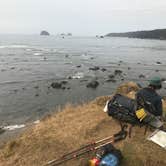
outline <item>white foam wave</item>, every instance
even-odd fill
[[[37,120],[32,123],[36,124],[40,123],[40,120]]]
[[[26,51],[32,51],[32,49],[28,48],[27,47]]]
[[[20,124],[22,125],[14,125],[4,126],[3,129],[6,130],[12,131],[13,130],[20,129],[25,127],[25,124]]]
[[[9,48],[27,48],[29,46],[25,45],[2,45],[1,44],[0,49]]]
[[[74,79],[79,79],[84,77],[84,73],[79,72],[77,73],[71,77]]]
[[[41,52],[37,52],[32,55],[39,56],[43,54]]]

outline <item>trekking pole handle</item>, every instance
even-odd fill
[[[127,136],[127,131],[123,130],[125,131],[118,132],[120,133],[114,135],[114,142],[117,142],[126,138]]]

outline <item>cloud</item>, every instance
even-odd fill
[[[165,20],[166,14],[166,1],[164,0],[102,0],[1,0],[0,3],[1,10],[0,11],[0,21],[1,19],[0,33],[6,33],[10,32],[15,33],[38,33],[42,28],[47,29],[53,33],[71,31],[78,34],[85,34],[108,33],[105,31],[124,31],[132,29],[140,29],[140,27],[143,29],[163,27],[166,26]]]

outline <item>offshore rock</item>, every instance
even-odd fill
[[[40,35],[45,36],[49,36],[50,35],[49,32],[48,32],[44,30],[45,31],[41,31]]]

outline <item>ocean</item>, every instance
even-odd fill
[[[0,35],[0,126],[16,126],[17,129],[27,123],[33,122],[54,111],[59,107],[63,107],[65,104],[70,103],[74,104],[83,103],[94,99],[99,96],[112,94],[119,84],[129,81],[135,81],[143,86],[147,85],[149,79],[153,76],[159,76],[166,79],[166,41],[162,40],[151,40],[124,38],[115,38],[77,37],[67,36],[63,38],[59,36],[18,35]],[[99,86],[95,89],[91,88],[87,88],[87,84],[92,80],[96,80],[99,82]],[[55,82],[63,82],[63,87],[59,89],[52,88],[51,84]],[[166,94],[166,86],[164,81],[163,85],[163,89],[158,92],[163,96]],[[116,75],[113,80],[110,80],[111,75],[115,74],[115,70],[119,70],[123,72]]]

